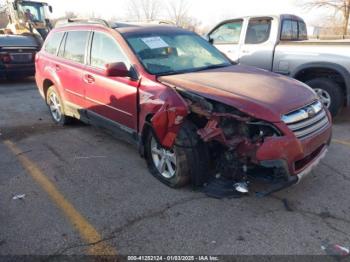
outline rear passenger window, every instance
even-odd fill
[[[67,59],[73,61],[81,63],[84,63],[85,54],[86,46],[89,34],[89,32],[87,31],[70,31],[67,33],[64,50],[62,56]],[[61,49],[60,52],[61,54]]]
[[[247,32],[245,43],[248,44],[258,44],[266,42],[269,39],[271,26],[271,19],[262,19],[256,20],[258,19],[252,19],[254,20],[250,20],[248,27]]]
[[[298,23],[299,26],[298,37],[299,40],[307,40],[308,36],[307,35],[307,28],[305,23],[300,21]]]
[[[292,20],[287,19],[283,21],[281,35],[281,40],[298,40],[298,22],[293,20]]]
[[[61,42],[62,38],[64,34],[64,32],[54,32],[56,33],[52,33],[46,43],[44,49],[47,53],[54,55],[56,55]]]
[[[95,32],[93,38],[91,52],[91,66],[99,68],[105,68],[105,65],[110,63],[121,62],[128,64],[126,59],[116,41],[112,38],[103,33]]]

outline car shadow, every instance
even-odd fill
[[[24,78],[20,77],[17,79],[12,79],[0,78],[0,85],[5,85],[22,84],[30,84],[35,83],[35,78],[33,77],[28,77]]]

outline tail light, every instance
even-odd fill
[[[11,56],[7,53],[0,53],[0,61],[6,64],[7,63],[11,63],[12,61]]]

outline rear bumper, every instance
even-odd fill
[[[35,65],[33,64],[9,64],[7,65],[0,65],[0,75],[1,77],[5,77],[9,75],[29,76],[34,76],[35,74]]]

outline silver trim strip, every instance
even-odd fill
[[[298,122],[306,119],[310,117],[307,109],[312,108],[314,113],[317,114],[323,109],[323,106],[321,102],[319,101],[316,102],[310,105],[308,105],[300,109],[296,110],[292,112],[282,116],[282,121],[286,123],[286,124],[290,124]]]
[[[124,114],[130,116],[128,117],[132,117],[132,114],[129,113],[117,108],[111,106],[107,104],[105,104],[96,100],[92,99],[88,97],[85,97],[85,99],[100,105],[105,106],[109,108]]]
[[[289,128],[293,131],[295,131],[312,125],[316,123],[327,116],[325,110],[315,117],[310,119],[308,119],[300,123],[288,125]]]
[[[325,126],[326,127],[329,122],[328,123],[328,118],[326,118],[322,120],[322,121],[315,125],[311,126],[311,127],[301,131],[298,131],[294,132],[297,138],[302,138],[308,135],[312,134],[318,130],[322,130]]]
[[[313,169],[317,166],[326,155],[328,151],[328,147],[326,146],[323,150],[321,154],[315,159],[313,161],[306,169],[297,175],[298,177],[298,179],[297,184],[310,174]]]
[[[84,96],[75,92],[68,89],[65,89],[66,92],[67,90],[67,92],[77,96],[81,98],[84,98]]]

